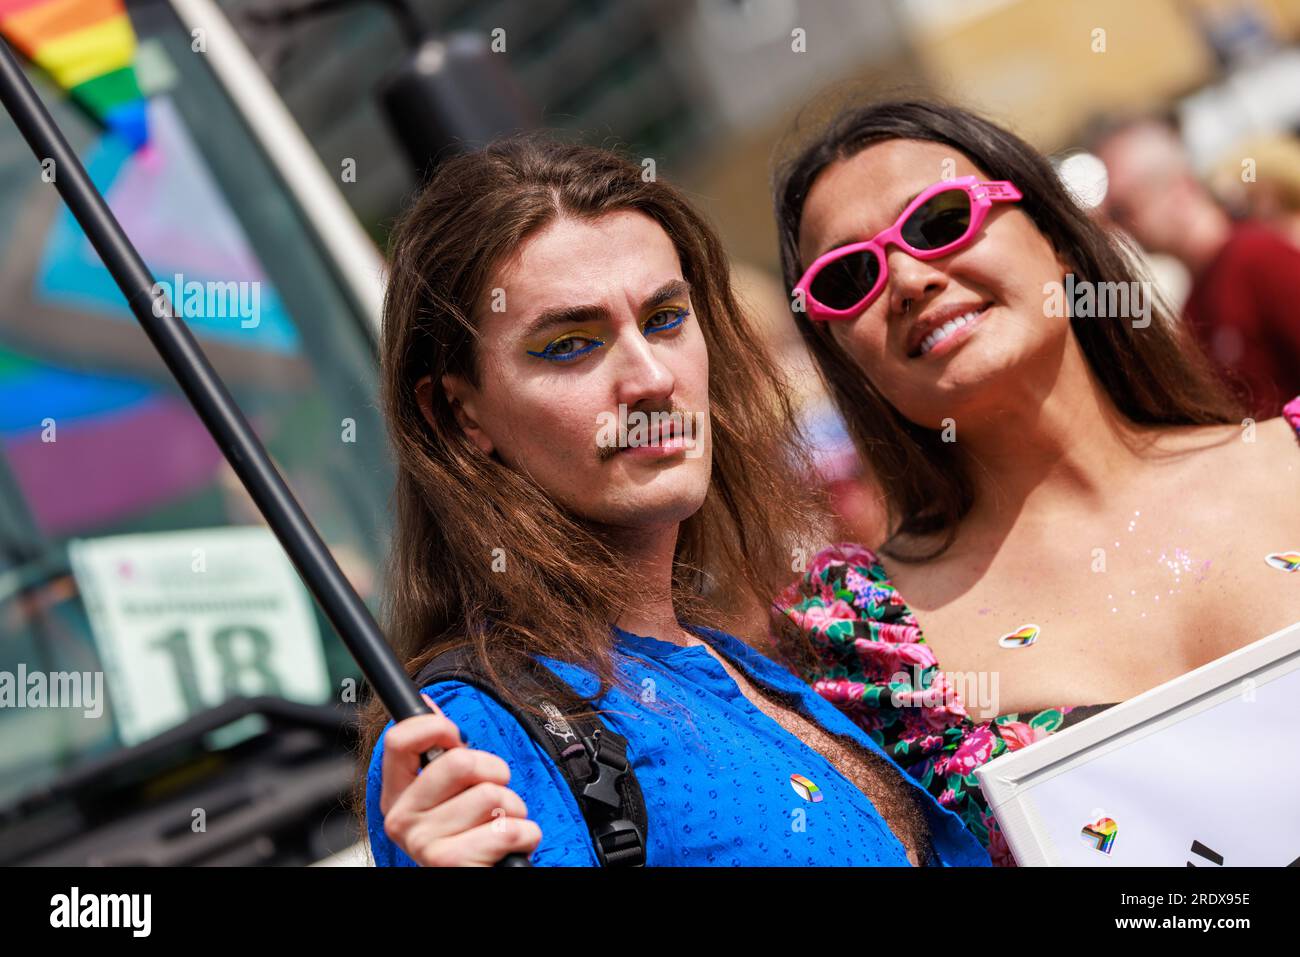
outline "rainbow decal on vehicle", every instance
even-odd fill
[[[807,801],[818,803],[823,800],[822,792],[815,783],[802,775],[795,773],[790,776],[791,786],[800,797]]]
[[[1118,832],[1118,826],[1112,818],[1103,817],[1094,822],[1086,825],[1081,829],[1081,838],[1090,844],[1097,850],[1108,855],[1111,854]]]
[[[106,127],[122,136],[134,150],[149,139],[144,98],[137,82],[134,66],[136,35],[122,0],[0,0],[0,32],[12,45],[49,74],[62,89]]]

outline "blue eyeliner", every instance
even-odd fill
[[[605,340],[591,336],[570,336],[569,338],[553,341],[540,351],[526,350],[526,354],[552,362],[566,362],[577,358],[605,345]],[[672,330],[681,326],[689,315],[689,309],[684,307],[678,309],[672,314],[673,318],[665,325],[645,328],[642,333],[647,336]],[[568,353],[555,353],[556,346],[575,339],[585,339],[589,341],[589,345]],[[656,316],[667,314],[669,310],[661,310]]]
[[[685,308],[680,308],[675,312],[673,320],[668,324],[647,329],[647,334],[661,333],[678,327],[683,324],[690,311]]]
[[[589,345],[570,353],[556,354],[553,349],[557,343],[548,344],[544,350],[540,351],[526,350],[527,354],[555,362],[569,361],[604,345],[604,340],[588,337],[573,337],[589,339]]]

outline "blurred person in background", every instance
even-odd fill
[[[1211,174],[1210,183],[1216,194],[1238,219],[1248,219],[1271,226],[1300,250],[1300,136],[1285,134],[1274,134],[1246,139],[1223,156]]]
[[[1179,134],[1170,124],[1151,117],[1116,124],[1096,134],[1091,149],[1106,165],[1110,185],[1099,212],[1134,238],[1148,252],[1171,255],[1188,269],[1192,283],[1183,314],[1209,356],[1256,417],[1275,416],[1283,402],[1300,391],[1300,249],[1271,224],[1254,220],[1236,221],[1195,174]],[[1261,194],[1250,204],[1252,209],[1269,208],[1272,194]],[[1242,183],[1245,192],[1251,196],[1260,183]],[[1268,182],[1280,184],[1288,174],[1274,173]]]

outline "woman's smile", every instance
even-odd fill
[[[908,359],[924,359],[944,356],[959,347],[990,312],[993,304],[988,302],[971,306],[958,306],[935,309],[918,319],[908,337]]]

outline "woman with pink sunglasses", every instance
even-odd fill
[[[778,169],[776,195],[781,261],[797,321],[888,514],[888,527],[862,532],[873,548],[842,544],[823,550],[777,603],[786,616],[782,648],[819,692],[846,712],[986,844],[995,863],[1014,863],[971,773],[980,765],[1300,620],[1300,504],[1300,398],[1286,405],[1283,417],[1255,422],[1241,411],[1117,240],[1090,222],[1037,151],[1009,132],[962,109],[925,102],[894,102],[846,110]]]

